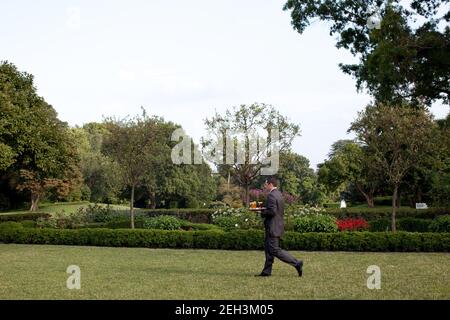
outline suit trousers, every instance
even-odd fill
[[[268,231],[266,231],[265,236],[265,256],[266,258],[264,268],[262,272],[266,274],[272,274],[272,266],[274,262],[275,257],[282,261],[291,265],[295,268],[300,262],[296,259],[286,251],[281,249],[279,245],[280,239],[279,237],[271,237]]]

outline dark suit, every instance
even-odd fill
[[[266,259],[263,273],[268,274],[272,274],[272,266],[274,261],[274,257],[276,257],[282,261],[295,267],[299,265],[299,261],[293,257],[286,251],[282,250],[279,245],[279,242],[284,233],[284,201],[281,192],[274,188],[268,195],[266,203],[266,209],[261,214],[263,218],[265,218],[264,222],[265,230],[265,251]]]

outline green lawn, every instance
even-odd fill
[[[94,203],[84,202],[62,202],[58,203],[44,203],[39,205],[39,212],[54,214],[54,213],[61,212],[67,213],[69,214],[75,212],[82,207],[87,207],[89,204],[94,205]],[[28,213],[30,211],[26,209],[21,209],[23,210],[18,210],[6,212],[1,212],[0,214]],[[109,205],[113,209],[123,209],[128,210],[129,208],[128,206],[118,205]],[[99,204],[105,206],[107,204]]]
[[[263,252],[255,251],[179,250],[160,249],[83,247],[0,244],[0,299],[450,299],[450,254],[406,253],[366,253],[292,252],[295,256],[305,261],[304,278],[297,278],[294,268],[277,261],[274,266],[274,275],[270,278],[254,278],[254,274],[261,270],[264,257]],[[382,272],[382,290],[376,291],[369,290],[366,285],[367,277],[366,270],[369,265],[379,265]],[[66,285],[68,265],[78,265],[81,269],[81,290],[67,290]]]

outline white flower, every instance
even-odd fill
[[[236,229],[239,225],[237,224],[235,224]]]
[[[245,219],[246,223],[248,220],[249,219]]]

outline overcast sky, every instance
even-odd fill
[[[320,22],[314,24],[302,36],[291,28],[289,13],[281,10],[285,0],[184,0],[76,1],[6,1],[0,2],[0,60],[7,60],[17,65],[19,69],[33,74],[38,91],[58,112],[60,119],[73,125],[102,120],[103,116],[122,116],[139,114],[141,105],[151,113],[180,124],[197,141],[204,131],[203,119],[234,105],[262,102],[273,105],[282,113],[301,126],[302,136],[294,141],[294,151],[307,157],[313,168],[325,159],[331,145],[336,140],[350,137],[346,132],[351,122],[370,100],[369,95],[356,93],[355,80],[339,71],[338,63],[356,61],[349,53],[335,48],[335,39],[329,36],[327,26]],[[444,117],[448,111],[448,106],[436,105],[431,108],[437,118]]]

